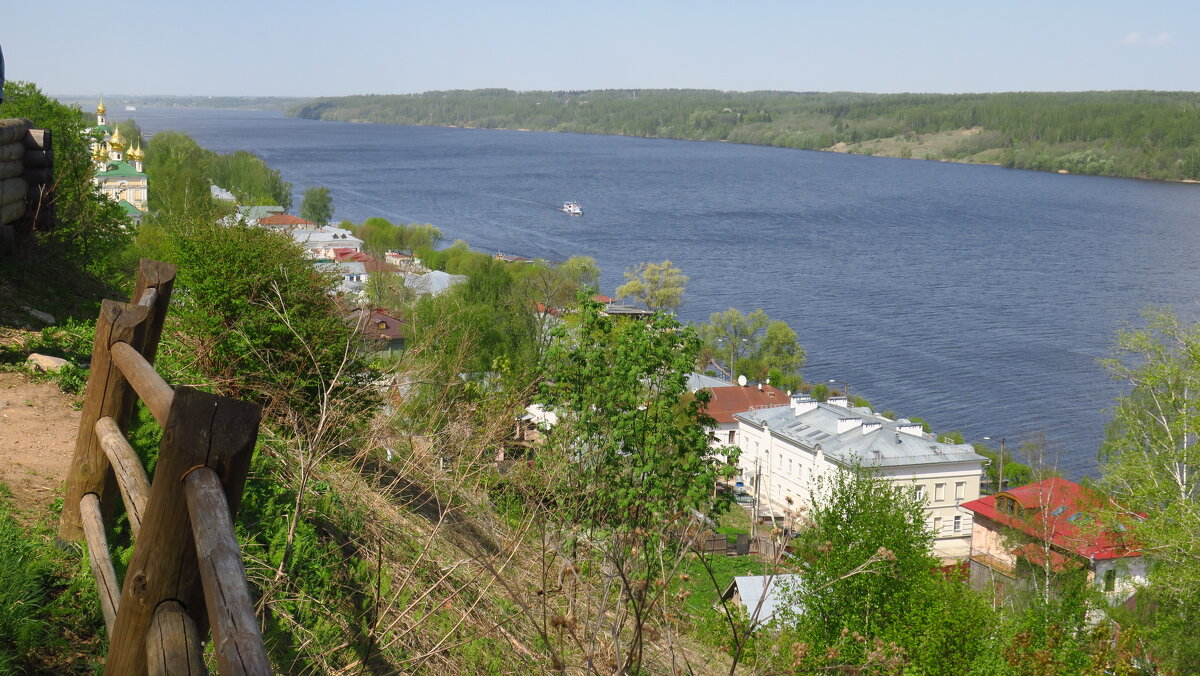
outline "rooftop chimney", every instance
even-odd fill
[[[837,434],[841,434],[862,425],[864,419],[860,418],[842,418],[838,420]]]
[[[922,425],[914,423],[902,423],[897,426],[897,431],[903,433],[914,436],[920,437],[924,437],[924,431]]]
[[[826,401],[826,403],[844,408],[849,408],[849,401],[847,397],[843,396],[837,396],[835,397],[829,397]]]
[[[817,409],[819,403],[809,397],[800,395],[793,395],[791,399],[791,403],[793,411],[797,416]]]
[[[877,430],[882,427],[882,423],[878,422],[871,422],[869,423],[863,423],[862,428],[862,432],[864,435]]]

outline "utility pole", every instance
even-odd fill
[[[998,485],[996,493],[1002,492],[1004,489],[1004,475],[1003,471],[1004,467],[1005,443],[1005,439],[1003,436],[1000,441],[1000,449],[998,475]]]

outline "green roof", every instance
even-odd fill
[[[106,133],[106,134],[111,133],[112,130],[110,126],[106,125],[96,125],[92,130],[102,131]]]
[[[122,199],[118,203],[124,210],[127,215],[135,217],[140,216],[142,212],[134,205],[126,200]]]
[[[106,165],[106,170],[95,174],[98,178],[121,177],[146,177],[146,173],[138,172],[130,163],[123,161],[117,162],[108,162]]]

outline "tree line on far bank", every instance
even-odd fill
[[[806,93],[767,91],[738,93],[707,90],[512,91],[501,89],[437,91],[407,95],[369,95],[321,98],[290,108],[290,115],[311,119],[572,132],[697,140],[714,140],[815,150],[843,148],[852,152],[945,160],[982,162],[1027,169],[1155,179],[1200,180],[1200,94],[1192,92],[1118,91],[1110,92],[1023,92],[984,94],[908,94]],[[925,137],[967,130],[972,132],[925,145]]]

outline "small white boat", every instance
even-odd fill
[[[129,112],[133,112],[137,111],[136,106],[130,105],[126,105],[125,107],[125,111]]]
[[[565,213],[572,215],[583,215],[583,211],[579,203],[575,202],[565,202],[560,210]]]

